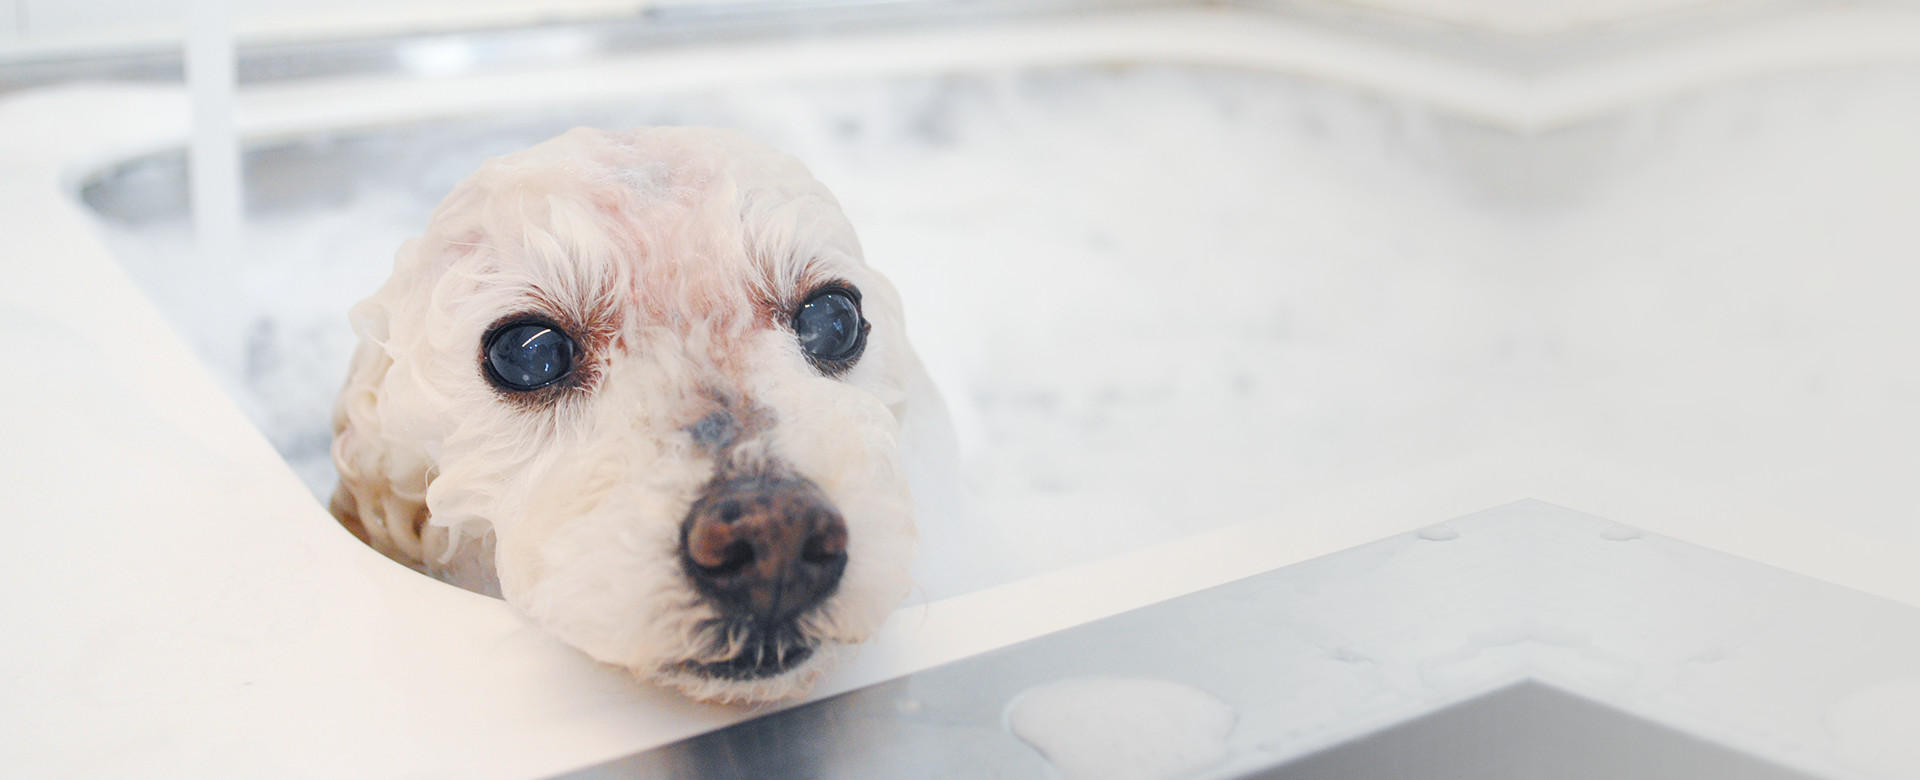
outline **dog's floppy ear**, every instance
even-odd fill
[[[428,516],[425,495],[429,476],[426,458],[413,447],[388,437],[382,407],[389,371],[395,362],[387,349],[387,310],[381,293],[355,307],[352,317],[360,341],[349,367],[348,377],[334,408],[332,457],[340,479],[329,508],[338,520],[359,538],[387,556],[424,568],[421,533]]]

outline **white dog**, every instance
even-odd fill
[[[622,133],[579,129],[524,151],[489,161],[439,205],[425,234],[401,247],[390,281],[352,312],[361,342],[335,413],[336,516],[365,541],[395,559],[457,584],[501,595],[541,626],[594,657],[710,701],[764,701],[803,694],[839,647],[867,639],[910,591],[909,566],[917,537],[901,439],[920,436],[941,449],[945,415],[904,335],[900,300],[885,278],[866,266],[851,226],[830,194],[798,162],[734,132],[656,127]]]

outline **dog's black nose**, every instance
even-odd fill
[[[839,513],[812,482],[792,477],[750,476],[715,480],[704,490],[684,521],[681,545],[684,565],[693,584],[727,616],[774,623],[790,619],[819,603],[834,592],[847,563],[847,530]]]

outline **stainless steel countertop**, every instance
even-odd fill
[[[1208,691],[1239,711],[1228,760],[1205,776],[1317,778],[1784,778],[1853,775],[1844,733],[1800,729],[1854,691],[1920,673],[1920,610],[1538,502],[1522,502],[1233,582],[566,775],[570,778],[658,777],[1007,778],[1060,776],[1005,727],[1008,704],[1026,689],[1065,678],[1095,676],[1165,679]]]

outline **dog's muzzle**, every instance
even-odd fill
[[[753,677],[774,675],[805,659],[812,648],[801,641],[794,621],[827,598],[836,590],[847,563],[847,530],[841,515],[811,481],[791,476],[752,475],[715,478],[692,506],[683,526],[681,547],[684,569],[697,590],[719,613],[726,632],[742,645],[740,654],[728,662],[701,665],[697,670],[712,676]]]

